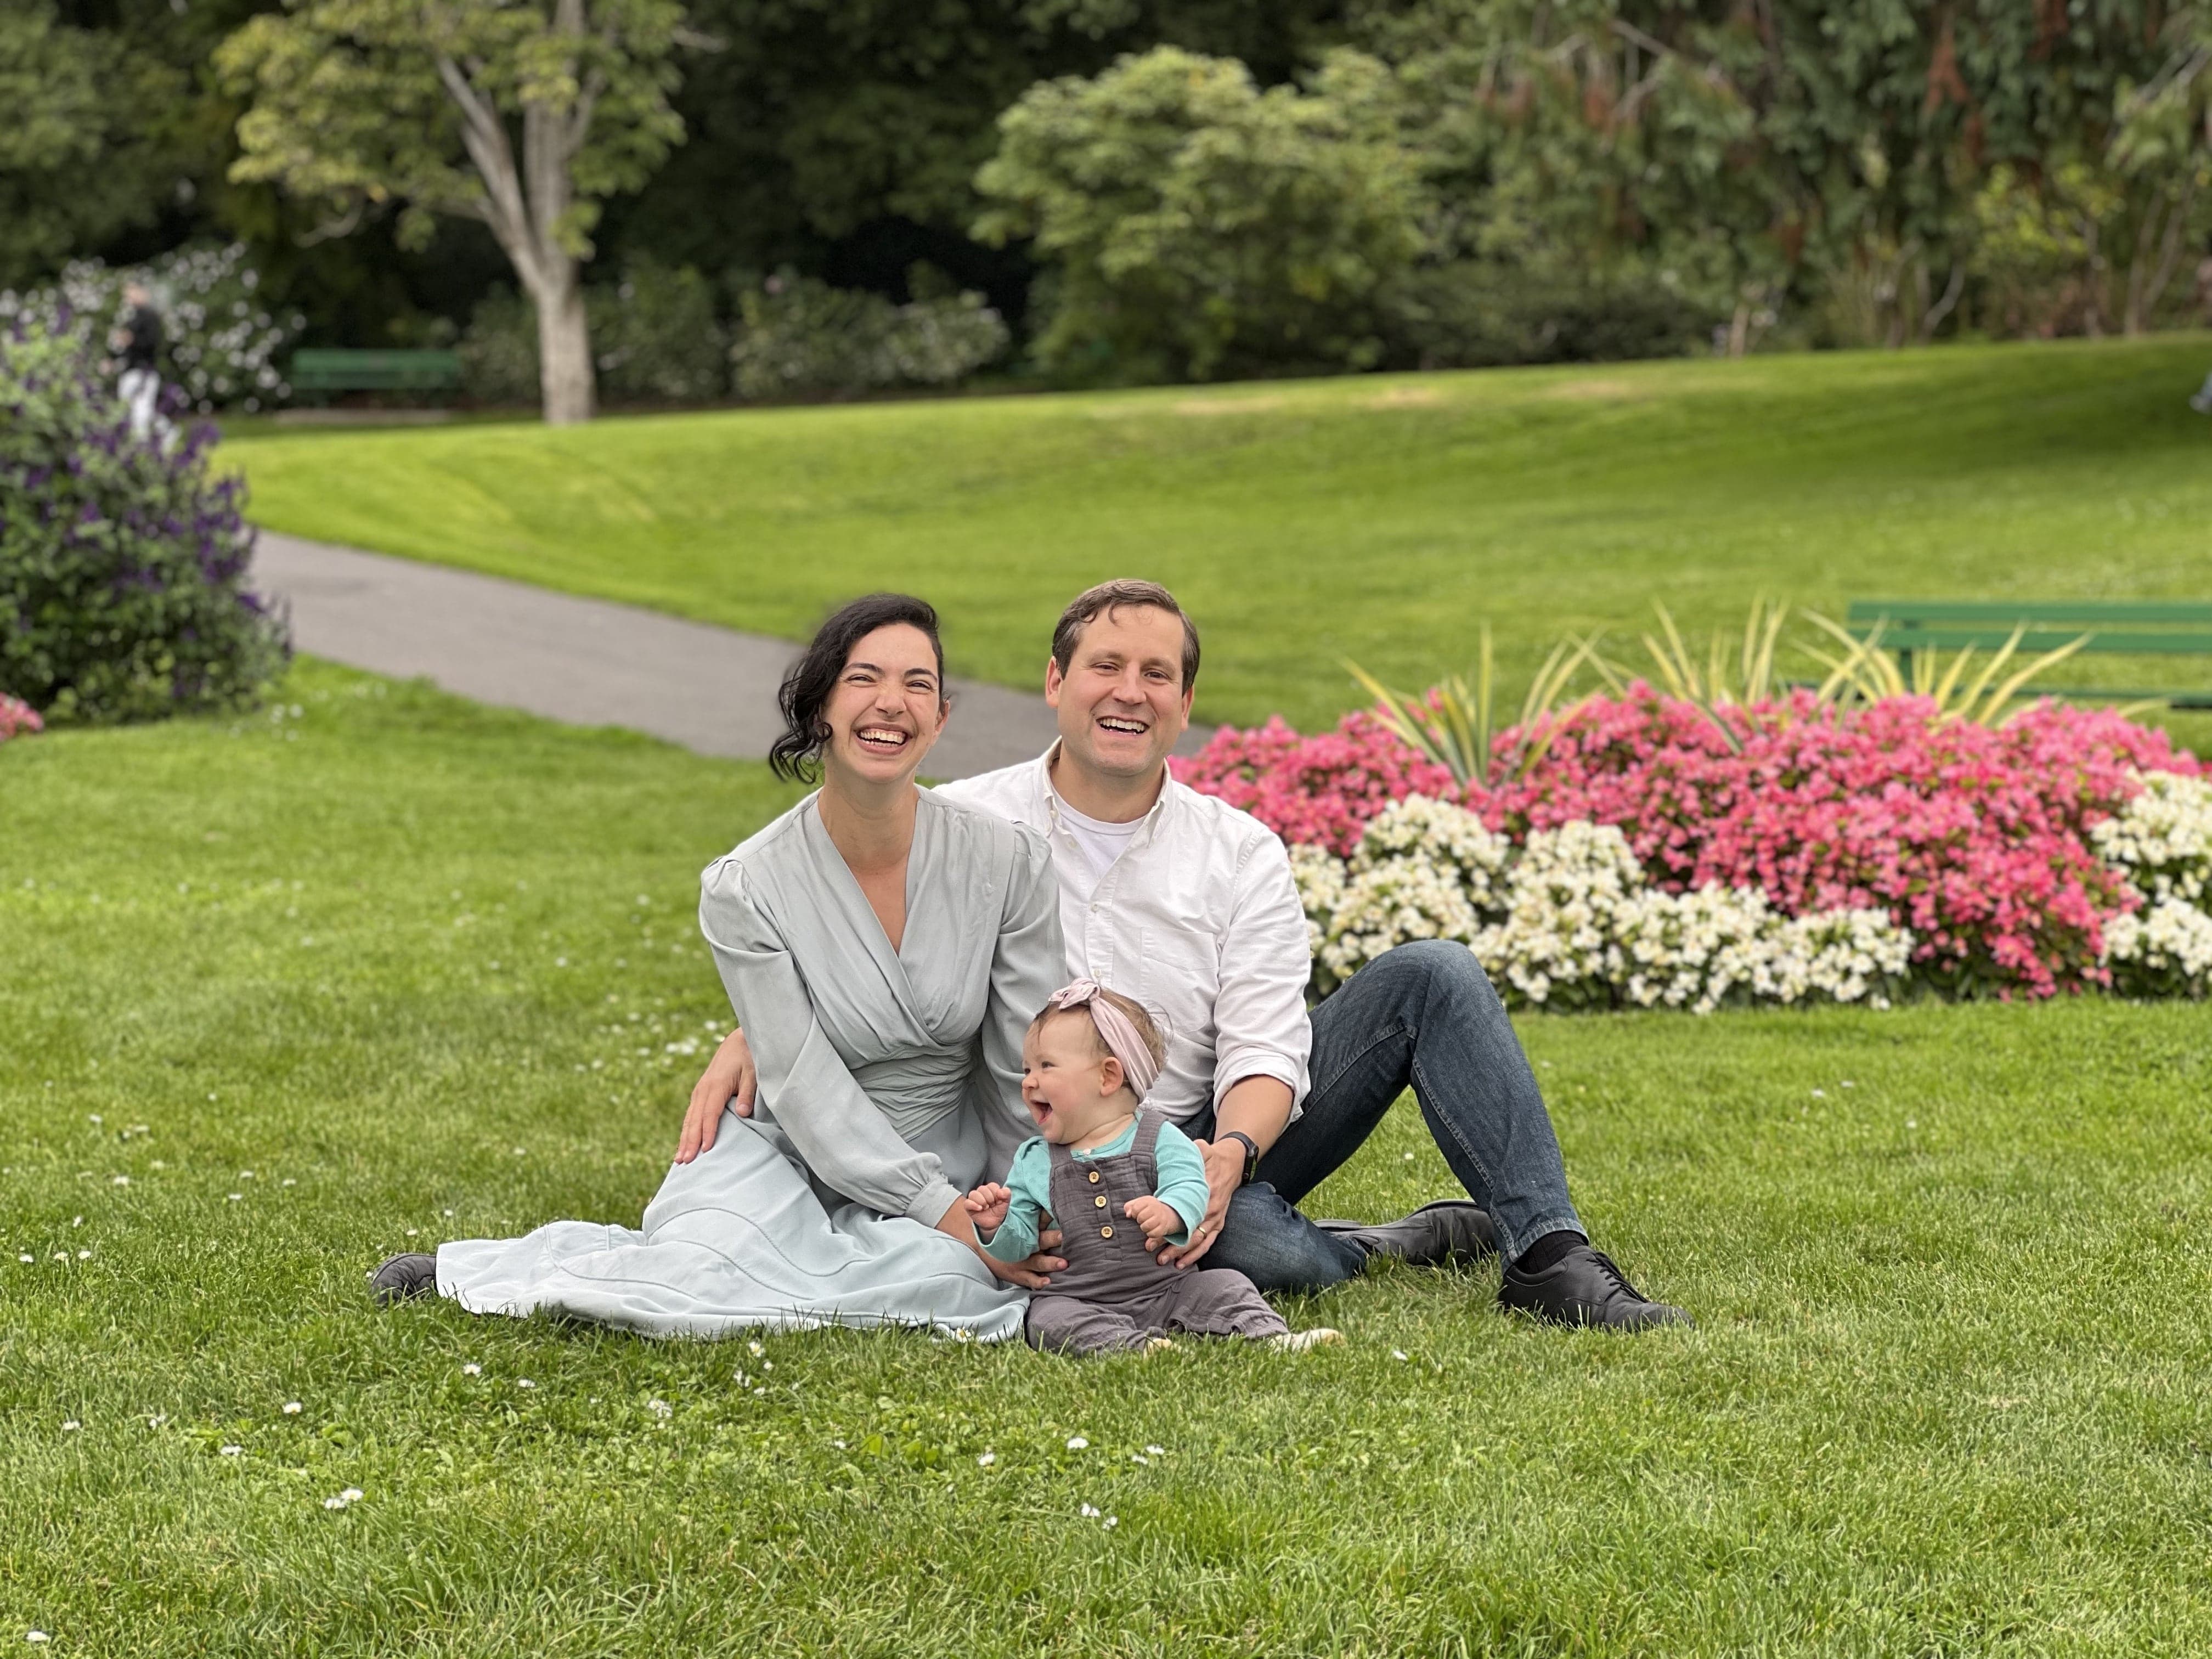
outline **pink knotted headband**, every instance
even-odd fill
[[[1051,995],[1047,1007],[1062,1012],[1086,1008],[1109,1053],[1121,1065],[1125,1079],[1140,1101],[1158,1077],[1160,1066],[1133,1023],[1102,994],[1103,988],[1093,980],[1079,979]]]

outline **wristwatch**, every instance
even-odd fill
[[[1218,1139],[1238,1141],[1245,1149],[1246,1155],[1240,1186],[1249,1184],[1255,1178],[1261,1156],[1260,1148],[1252,1138],[1240,1132],[1228,1131],[1220,1135]]]

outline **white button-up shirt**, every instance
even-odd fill
[[[1125,852],[1101,878],[1059,817],[1063,809],[1048,771],[1056,746],[1037,760],[939,787],[942,795],[1036,829],[1049,843],[1060,889],[1061,921],[1071,977],[1089,977],[1146,1006],[1167,1038],[1167,1060],[1146,1102],[1176,1120],[1188,1120],[1248,1077],[1274,1077],[1292,1089],[1294,1119],[1308,1091],[1310,1032],[1304,994],[1310,972],[1307,927],[1284,844],[1256,818],[1170,778]]]

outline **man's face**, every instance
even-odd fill
[[[1103,611],[1084,627],[1064,675],[1055,660],[1047,666],[1046,700],[1055,710],[1064,754],[1087,770],[1109,777],[1133,779],[1156,775],[1188,723],[1193,692],[1181,683],[1184,629],[1182,618],[1151,605],[1123,605]]]

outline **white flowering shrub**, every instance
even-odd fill
[[[24,316],[77,337],[95,355],[105,354],[107,333],[125,317],[124,288],[133,280],[145,283],[164,322],[163,379],[181,386],[199,413],[232,407],[251,413],[286,402],[292,394],[281,365],[307,322],[302,313],[268,306],[243,243],[220,247],[177,249],[141,266],[110,267],[97,260],[76,261],[65,267],[57,285],[27,292],[0,291],[0,324]]]
[[[1626,983],[1628,958],[1620,944],[1623,929],[1632,925],[1632,900],[1644,896],[1647,883],[1626,838],[1617,828],[1577,821],[1553,830],[1532,831],[1510,872],[1503,919],[1472,941],[1487,972],[1508,998],[1557,1008],[1610,1005],[1613,988]]]
[[[1510,1003],[1554,1008],[1667,1006],[1705,1012],[1728,1004],[1866,1001],[1883,1007],[1908,975],[1913,936],[1878,909],[1838,910],[1793,919],[1776,912],[1760,891],[1711,885],[1679,896],[1652,888],[1619,829],[1582,822],[1532,834],[1521,849],[1451,804],[1408,797],[1371,822],[1350,861],[1338,860],[1320,847],[1294,847],[1291,858],[1316,959],[1313,990],[1322,995],[1398,944],[1438,938],[1468,944]]]
[[[2089,835],[2092,847],[2102,861],[2121,870],[2136,888],[2152,900],[2178,900],[2200,909],[2212,908],[2212,780],[2161,772],[2143,774],[2144,790],[2120,812],[2092,827]]]
[[[1503,904],[1505,872],[1516,852],[1510,839],[1489,830],[1477,816],[1455,804],[1414,794],[1391,804],[1367,823],[1349,866],[1355,874],[1396,860],[1419,855],[1456,873],[1471,902],[1480,910]]]
[[[2212,914],[2175,897],[2154,900],[2144,910],[2114,919],[2105,927],[2105,963],[2112,972],[2113,988],[2125,994],[2151,997],[2203,996],[2212,988]]]

